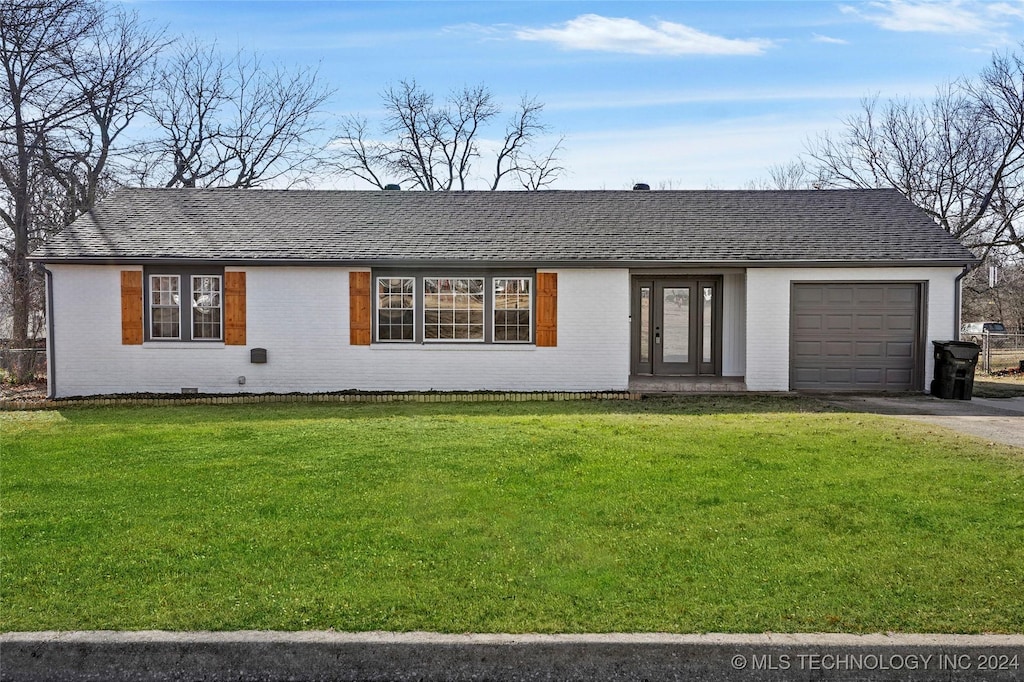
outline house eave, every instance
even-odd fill
[[[423,268],[478,268],[482,267],[587,269],[598,268],[739,268],[855,267],[864,268],[918,267],[956,267],[973,266],[981,261],[977,259],[894,259],[868,260],[743,259],[683,260],[674,259],[656,260],[615,259],[569,260],[550,259],[546,260],[438,259],[316,259],[294,258],[242,258],[122,257],[109,256],[91,257],[62,257],[30,256],[28,260],[49,265],[111,265],[134,266],[159,265],[197,265],[214,264],[227,267],[305,267],[394,268],[408,267]]]

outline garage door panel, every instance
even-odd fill
[[[855,294],[852,300],[859,306],[868,305],[874,307],[878,307],[885,302],[885,291],[877,287],[869,287],[859,286],[854,288]]]
[[[800,314],[795,317],[795,324],[797,329],[802,330],[819,330],[823,328],[823,316],[820,314]]]
[[[820,384],[822,381],[821,372],[821,368],[817,367],[801,367],[794,370],[794,380],[803,384]]]
[[[791,320],[791,388],[798,389],[838,390],[912,390],[919,387],[922,362],[920,346],[920,285],[915,283],[853,283],[820,282],[793,284]]]
[[[879,314],[865,314],[861,313],[856,315],[856,330],[859,332],[875,332],[883,329],[883,316]]]
[[[827,357],[838,357],[843,358],[851,355],[853,343],[850,341],[828,341],[823,344],[823,354]]]
[[[825,290],[818,288],[804,288],[794,292],[794,299],[798,305],[804,306],[824,303]]]
[[[860,386],[878,384],[882,382],[885,370],[879,367],[860,367],[855,370],[854,375],[856,385]]]
[[[836,367],[825,367],[822,371],[823,378],[826,384],[835,385],[843,385],[851,382],[853,374],[852,368]]]
[[[913,348],[914,344],[910,342],[898,341],[893,341],[885,343],[886,355],[891,358],[913,358]]]
[[[913,374],[912,368],[899,369],[891,368],[885,371],[887,372],[885,376],[887,385],[897,386],[908,385],[912,382]]]
[[[799,341],[794,343],[794,353],[796,357],[803,358],[816,358],[822,355],[822,342],[818,341]]]
[[[910,309],[916,309],[918,301],[917,287],[905,286],[903,287],[893,287],[886,289],[886,304],[890,307],[904,307]]]
[[[825,329],[832,331],[842,330],[844,331],[853,329],[854,323],[852,314],[845,314],[841,315],[829,315],[825,316]]]
[[[855,344],[855,354],[857,358],[877,358],[883,356],[883,343],[879,341],[857,341]]]
[[[891,314],[886,316],[886,329],[893,331],[909,331],[915,329],[916,325],[916,316],[909,314]]]
[[[847,305],[853,302],[856,292],[852,289],[845,289],[831,288],[825,290],[825,295],[821,297],[830,305]]]

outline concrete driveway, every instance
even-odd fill
[[[999,443],[1006,444],[1024,449],[1024,397],[1004,398],[975,398],[969,401],[939,399],[928,395],[898,396],[870,395],[831,396],[827,402],[844,410],[894,416],[910,420],[934,424]]]

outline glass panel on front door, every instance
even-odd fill
[[[713,358],[712,353],[713,349],[712,338],[713,310],[713,287],[703,286],[702,337],[702,362],[707,363],[712,362]]]
[[[639,315],[640,319],[639,342],[639,359],[641,363],[650,363],[650,312],[651,304],[650,287],[640,287]]]
[[[663,337],[661,362],[666,363],[688,363],[690,347],[690,288],[671,288],[665,287],[663,291],[662,301]]]

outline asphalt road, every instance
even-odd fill
[[[450,635],[430,633],[246,632],[42,632],[0,634],[0,680],[14,682],[142,681],[267,682],[281,680],[300,682],[363,680],[454,681],[501,680],[616,681],[695,680],[731,682],[786,680],[952,682],[966,679],[999,682],[1023,679],[1024,635],[958,635],[730,634]]]

